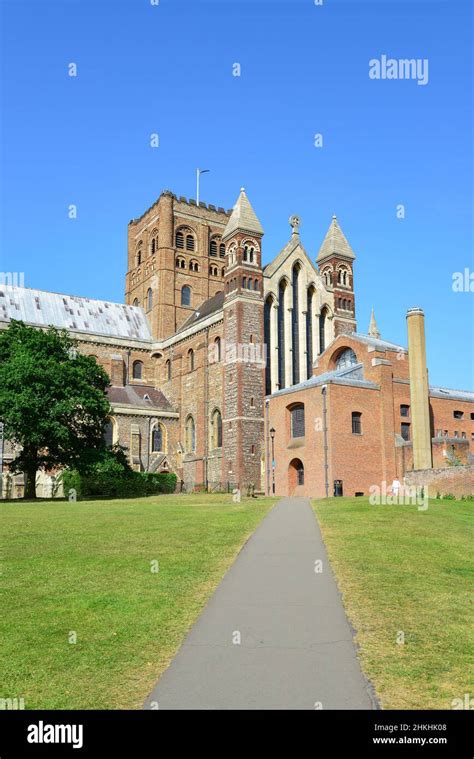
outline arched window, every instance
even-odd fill
[[[187,268],[186,267],[186,263],[185,259],[181,256],[177,256],[175,264],[176,268],[183,269]]]
[[[292,363],[292,384],[297,384],[300,380],[299,342],[300,338],[299,329],[299,316],[300,306],[299,289],[300,274],[301,268],[297,262],[292,269],[292,281],[291,281],[293,297],[293,307],[291,311],[291,333],[293,350]]]
[[[182,287],[181,292],[181,305],[184,306],[190,306],[191,304],[191,288],[186,285]]]
[[[151,241],[151,253],[152,255],[155,254],[156,250],[156,241],[154,237]]]
[[[210,241],[209,255],[212,256],[217,256],[217,243],[214,239]]]
[[[291,437],[294,438],[305,437],[305,421],[304,404],[301,403],[293,405],[290,410],[291,418]]]
[[[313,371],[313,314],[314,308],[315,288],[311,284],[307,291],[306,302],[306,322],[305,326],[306,330],[306,369],[307,379],[311,378]]]
[[[141,380],[143,376],[143,362],[141,361],[134,361],[133,364],[132,371],[132,375],[133,379],[137,379]]]
[[[224,266],[221,270],[221,276],[224,277],[225,275],[225,270]]]
[[[224,258],[225,256],[225,244],[221,243],[219,246],[219,254],[221,258]]]
[[[193,371],[195,367],[194,355],[194,350],[190,349],[187,354],[188,358],[188,371]]]
[[[248,278],[244,277],[242,279],[242,288],[246,289],[247,285],[247,279]]]
[[[349,282],[348,279],[349,273],[347,269],[343,266],[338,270],[338,284],[344,286],[348,286]]]
[[[277,327],[278,335],[278,385],[280,389],[284,388],[286,383],[285,370],[285,302],[287,299],[286,288],[287,290],[287,284],[285,280],[279,282],[278,299]]]
[[[220,337],[216,337],[214,341],[215,349],[216,361],[221,361],[221,341]]]
[[[259,291],[259,281],[256,279],[254,282],[254,289],[255,291]]]
[[[185,449],[187,453],[194,453],[196,449],[195,423],[193,418],[190,414],[186,420],[185,435]]]
[[[118,442],[118,428],[117,423],[114,417],[109,417],[106,424],[104,431],[104,442],[107,447],[111,447]]]
[[[229,248],[228,251],[228,257],[229,267],[233,266],[236,262],[236,246],[234,242]]]
[[[175,247],[179,249],[184,249],[184,235],[182,231],[178,231],[176,232],[175,243]]]
[[[330,268],[326,268],[322,273],[323,280],[326,287],[331,285],[332,284],[331,279],[331,272]]]
[[[194,272],[198,272],[199,268],[198,262],[195,260],[191,260],[189,265],[189,269]]]
[[[138,307],[139,306],[139,302],[138,298],[135,298],[133,301],[132,305],[135,307]]]
[[[146,303],[147,301],[147,309],[148,311],[152,309],[153,303],[153,295],[152,290],[150,287],[147,292]]]
[[[168,382],[170,380],[172,376],[171,366],[171,362],[168,358],[165,363],[165,375]]]
[[[166,451],[166,433],[164,428],[161,423],[157,423],[152,429],[151,438],[151,451],[155,453],[160,452],[162,453]]]
[[[136,266],[138,266],[141,264],[142,260],[142,254],[140,249],[138,249],[136,253]]]
[[[222,419],[220,411],[217,409],[215,409],[211,417],[211,433],[210,437],[213,450],[214,449],[222,447]]]
[[[322,308],[319,319],[319,354],[323,353],[326,347],[326,332],[327,308]]]
[[[360,412],[352,412],[352,434],[362,434],[362,430],[361,421],[362,413]]]
[[[343,369],[349,367],[358,363],[357,357],[354,351],[350,348],[346,348],[341,352],[336,361],[336,369]]]
[[[194,238],[192,234],[187,234],[186,237],[186,250],[190,251],[194,251],[195,249],[195,242]]]

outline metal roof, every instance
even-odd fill
[[[106,336],[139,339],[151,342],[152,337],[147,319],[142,308],[128,305],[26,288],[0,285],[0,321],[8,322],[12,320],[18,320],[34,326],[63,328],[67,330]]]

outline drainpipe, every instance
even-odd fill
[[[129,371],[130,363],[131,349],[128,349],[127,351],[126,370],[125,385],[129,385]]]
[[[270,495],[270,461],[269,438],[269,402],[268,398],[265,402],[266,422],[266,459],[267,491],[267,495]]]
[[[204,476],[206,493],[208,490],[208,465],[209,443],[209,362],[209,326],[206,330],[206,342],[204,364],[204,395],[205,393],[204,402],[205,409],[204,420],[204,427],[205,425],[204,434]]]
[[[329,494],[328,467],[328,439],[327,416],[327,401],[326,397],[327,393],[327,385],[323,385],[321,390],[323,399],[323,423],[324,445],[324,469],[325,491],[326,498],[328,498]]]

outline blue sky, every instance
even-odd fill
[[[264,260],[271,260],[289,239],[288,215],[300,214],[302,242],[314,259],[334,212],[355,252],[356,307],[360,331],[366,332],[373,305],[383,338],[406,344],[405,310],[417,304],[425,308],[430,382],[465,389],[474,387],[473,347],[474,293],[452,291],[453,272],[473,270],[472,101],[472,6],[470,2],[354,1],[326,0],[318,7],[313,0],[189,2],[163,0],[155,7],[147,0],[2,2],[2,173],[0,270],[24,272],[26,286],[123,302],[127,223],[140,214],[166,189],[194,198],[196,166],[212,169],[202,179],[201,200],[231,208],[243,185],[265,229]],[[371,80],[368,60],[381,57],[429,59],[429,83],[423,87],[414,80]],[[160,148],[150,148],[150,133],[159,133]],[[77,204],[77,220],[68,219],[68,205]],[[77,63],[77,78],[67,76],[70,62]],[[314,147],[314,134],[323,134],[323,148]],[[397,204],[405,205],[405,219],[396,218]],[[232,76],[234,62],[241,64],[241,77]]]

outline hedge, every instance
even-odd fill
[[[133,471],[121,474],[114,472],[103,472],[84,475],[74,470],[64,470],[63,477],[64,496],[68,497],[70,490],[75,490],[77,498],[92,497],[133,497],[176,492],[177,475],[171,473],[160,473],[138,472]]]

